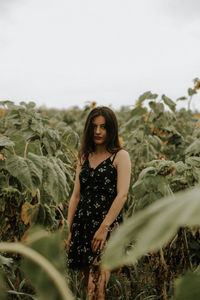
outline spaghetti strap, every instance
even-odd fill
[[[112,165],[113,163],[115,158],[118,151],[117,150],[114,154],[112,159],[111,160]]]

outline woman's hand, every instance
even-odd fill
[[[102,251],[104,243],[106,239],[108,232],[108,227],[100,226],[98,230],[96,232],[93,238],[91,243],[92,251],[95,252],[96,252],[99,247],[100,251]]]
[[[69,232],[68,238],[66,242],[66,247],[68,251],[69,251],[71,239],[71,232]]]

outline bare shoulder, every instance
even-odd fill
[[[122,149],[118,151],[116,155],[115,164],[116,167],[118,167],[122,165],[130,165],[130,158],[129,154],[126,150]]]
[[[129,153],[124,149],[122,149],[118,151],[116,157],[117,158],[121,160],[122,159],[130,159]]]

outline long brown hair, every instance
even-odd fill
[[[111,153],[113,153],[123,148],[120,145],[118,133],[118,122],[115,114],[109,107],[103,106],[99,106],[91,110],[86,120],[86,121],[82,137],[81,144],[78,156],[80,161],[87,159],[90,153],[95,151],[95,144],[93,140],[94,131],[93,128],[93,120],[98,116],[103,116],[105,119],[105,125],[107,134],[106,141],[106,150]]]

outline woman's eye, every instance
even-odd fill
[[[104,125],[100,125],[101,130],[102,129],[106,129],[106,126]],[[92,125],[93,127],[93,129],[95,129],[99,126],[94,124]]]

